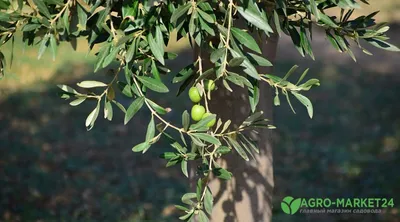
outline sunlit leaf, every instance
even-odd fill
[[[155,128],[154,117],[153,115],[148,125],[145,139],[146,142],[150,143],[150,141],[154,138],[155,134]]]
[[[86,99],[86,97],[81,97],[77,99],[70,102],[70,105],[73,106],[77,106],[84,102]]]
[[[252,24],[258,28],[267,32],[268,32],[272,33],[273,31],[269,24],[268,25],[268,21],[264,20],[261,16],[261,15],[252,10],[247,9],[243,9],[245,8],[238,6],[240,7],[236,7],[238,11],[248,22]]]
[[[132,118],[140,109],[143,105],[144,103],[144,99],[143,97],[139,97],[131,103],[131,104],[126,111],[126,112],[125,116],[124,121],[125,126]]]
[[[100,108],[100,102],[98,102],[97,105],[94,110],[90,113],[86,119],[85,124],[85,125],[87,128],[87,130],[91,130],[92,129],[97,118],[99,114]]]
[[[313,116],[313,107],[311,101],[306,97],[296,92],[291,92],[307,109],[307,111],[309,115],[310,118],[314,117]]]
[[[77,83],[78,86],[82,88],[90,88],[103,87],[107,87],[108,85],[102,82],[89,80],[85,80],[87,81],[83,81],[79,83]]]
[[[144,76],[136,76],[139,80],[141,82],[147,87],[152,90],[156,92],[165,93],[169,92],[169,89],[159,80]]]

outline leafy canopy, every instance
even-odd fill
[[[377,12],[352,19],[352,13],[363,4],[368,4],[367,0],[232,0],[226,1],[212,0],[206,1],[166,0],[158,1],[140,0],[0,0],[0,46],[20,36],[26,45],[39,45],[38,59],[49,49],[55,60],[59,43],[63,41],[73,42],[78,38],[86,38],[91,51],[97,44],[95,70],[109,67],[113,62],[118,62],[119,68],[114,73],[112,80],[107,83],[89,80],[78,83],[77,87],[92,90],[96,88],[101,89],[102,93],[82,93],[70,86],[60,85],[62,99],[71,99],[70,106],[78,106],[88,100],[95,100],[97,104],[87,117],[85,124],[88,130],[92,129],[102,109],[105,118],[111,121],[113,117],[113,109],[117,106],[125,115],[124,124],[128,123],[140,109],[148,109],[151,116],[144,142],[134,146],[132,151],[144,153],[163,136],[169,141],[173,151],[165,152],[160,156],[167,160],[167,167],[179,164],[184,175],[188,176],[188,162],[200,159],[197,174],[198,179],[196,191],[182,195],[183,206],[177,205],[184,213],[180,220],[190,221],[197,217],[199,221],[207,221],[213,207],[213,196],[208,186],[208,181],[212,175],[228,181],[232,177],[231,173],[217,164],[216,160],[234,150],[247,162],[254,153],[259,153],[256,142],[244,132],[261,127],[274,129],[256,108],[259,101],[259,84],[267,84],[275,89],[274,105],[280,105],[280,93],[284,96],[293,111],[290,98],[295,98],[306,107],[311,119],[313,115],[313,107],[311,101],[302,93],[320,84],[317,79],[304,80],[308,69],[303,72],[295,83],[288,80],[298,67],[294,65],[283,78],[276,75],[258,72],[256,67],[273,65],[261,53],[259,37],[277,34],[290,36],[294,46],[302,56],[314,57],[310,41],[315,27],[325,30],[326,37],[337,51],[347,53],[355,60],[350,41],[364,52],[370,54],[362,45],[366,43],[390,51],[400,51],[397,47],[387,42],[388,38],[385,34],[389,28],[385,23],[376,24],[374,18]],[[166,61],[173,59],[178,55],[165,51],[165,46],[171,37],[173,32],[177,32],[177,39],[188,37],[193,46],[199,49],[198,58],[173,76],[173,84],[180,84],[178,96],[188,87],[196,87],[208,112],[212,91],[208,89],[206,81],[213,80],[223,89],[231,91],[231,84],[246,88],[249,93],[249,105],[252,111],[238,128],[230,127],[231,120],[221,120],[216,114],[206,114],[199,122],[191,122],[189,112],[182,111],[182,124],[171,123],[163,117],[169,110],[158,105],[147,96],[147,92],[170,93],[168,88],[163,82],[162,75],[171,75]],[[116,91],[133,100],[127,108],[116,100]],[[0,48],[0,79],[5,75],[6,59]],[[326,9],[337,8],[341,11],[338,16],[327,15]],[[237,20],[245,20],[246,27],[237,26]],[[205,69],[203,64],[206,60],[214,65]],[[171,135],[170,131],[177,131],[180,136],[176,138]],[[215,127],[208,123],[218,120]],[[19,31],[23,35],[16,35]]]

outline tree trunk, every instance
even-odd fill
[[[211,220],[215,222],[267,222],[271,220],[272,212],[273,171],[272,162],[272,139],[270,130],[258,129],[259,135],[250,135],[257,140],[261,154],[255,154],[255,158],[247,162],[240,157],[235,151],[220,161],[220,165],[233,173],[233,178],[227,182],[217,178],[212,179],[209,185],[214,197],[214,206]],[[221,85],[218,85],[220,89],[213,93],[210,104],[210,111],[217,114],[217,117],[225,121],[230,119],[236,128],[250,113],[250,106],[248,100],[248,92],[242,88],[231,86],[234,91],[232,93],[228,91]],[[271,120],[272,116],[272,94],[270,86],[264,83],[260,83],[260,102],[258,106],[258,110],[262,110],[266,118]],[[264,56],[272,62],[275,58],[278,40],[278,36],[274,35],[272,37],[262,40],[262,51]],[[270,73],[273,69],[269,67],[264,67],[259,69],[259,73]],[[207,68],[207,64],[203,64],[205,71]]]

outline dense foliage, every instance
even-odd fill
[[[370,54],[361,44],[361,40],[383,49],[394,51],[400,50],[387,42],[386,31],[390,28],[384,24],[375,24],[374,13],[352,19],[352,12],[368,1],[340,0],[296,0],[254,1],[250,0],[208,1],[191,1],[75,0],[32,0],[22,1],[0,0],[0,45],[21,36],[26,45],[40,44],[38,58],[49,48],[55,60],[58,44],[63,41],[74,43],[77,38],[87,37],[89,48],[96,51],[97,59],[94,70],[110,67],[113,62],[118,62],[118,69],[112,70],[113,78],[107,83],[89,80],[78,83],[79,90],[60,84],[62,98],[73,100],[69,103],[75,107],[88,100],[95,100],[97,104],[87,117],[85,124],[88,130],[92,129],[102,109],[105,118],[112,121],[115,106],[125,113],[124,124],[128,123],[140,109],[147,108],[151,116],[144,142],[134,146],[132,151],[144,153],[162,137],[167,139],[174,151],[163,153],[162,158],[167,159],[167,167],[179,164],[184,175],[188,177],[188,162],[198,163],[197,172],[198,181],[196,191],[182,195],[183,206],[177,205],[184,213],[180,219],[189,221],[196,217],[201,221],[207,221],[213,206],[213,196],[207,184],[212,175],[228,181],[233,175],[217,164],[216,160],[234,150],[247,162],[253,153],[258,153],[257,143],[246,132],[262,127],[270,129],[274,128],[256,107],[259,101],[259,84],[267,84],[275,89],[274,105],[280,105],[280,93],[284,96],[292,110],[291,98],[295,98],[306,107],[310,118],[314,115],[311,101],[301,93],[319,85],[318,79],[303,80],[308,72],[307,68],[294,83],[287,80],[299,67],[293,66],[283,78],[269,73],[259,73],[256,67],[273,65],[262,55],[260,38],[265,35],[288,34],[301,55],[315,58],[311,48],[312,30],[317,27],[325,30],[327,39],[338,51],[347,53],[355,60],[349,41],[353,40],[365,53]],[[189,98],[195,103],[191,111],[182,111],[182,123],[172,123],[163,117],[171,109],[162,107],[151,100],[146,92],[169,93],[169,89],[163,82],[162,75],[170,75],[166,60],[174,59],[177,55],[164,50],[173,32],[177,32],[177,39],[188,37],[192,45],[200,50],[194,62],[175,74],[172,82],[180,85],[177,97],[189,87]],[[211,112],[208,104],[215,90],[231,90],[231,84],[246,88],[249,93],[249,105],[252,111],[238,128],[231,127],[231,120],[223,120]],[[133,100],[126,108],[116,100],[116,90]],[[5,76],[6,59],[0,49],[0,77]],[[332,8],[339,8],[340,16],[331,16],[325,12]],[[240,27],[238,20],[245,20],[248,27]],[[212,63],[213,67],[202,65]],[[6,61],[12,62],[13,56]]]

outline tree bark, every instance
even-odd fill
[[[214,206],[211,218],[212,222],[267,222],[271,220],[272,212],[272,193],[274,184],[273,180],[272,151],[272,134],[270,130],[258,129],[259,135],[251,135],[258,142],[260,153],[254,155],[256,158],[247,162],[243,159],[235,152],[228,154],[226,158],[220,160],[219,164],[233,173],[233,179],[226,181],[217,178],[213,178],[209,185],[214,197]],[[221,84],[218,90],[212,94],[210,105],[210,111],[217,114],[217,117],[225,121],[229,119],[234,123],[234,127],[236,127],[251,114],[247,90],[239,87],[231,86],[234,91],[229,93]],[[260,83],[260,101],[258,106],[258,110],[262,110],[266,118],[272,120],[272,94],[270,86],[264,83]],[[278,40],[278,36],[274,35],[269,38],[261,40],[262,50],[264,56],[273,63],[275,58]],[[273,69],[270,67],[258,68],[259,73],[270,73]],[[212,65],[203,64],[205,70]]]

